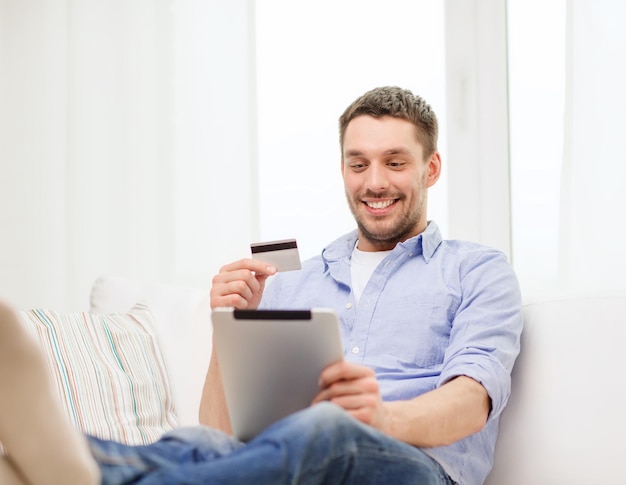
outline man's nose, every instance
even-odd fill
[[[384,167],[378,164],[371,164],[368,169],[367,178],[367,188],[372,191],[377,192],[383,191],[387,189],[389,183],[386,171]]]

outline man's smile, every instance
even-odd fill
[[[393,204],[396,200],[394,199],[385,199],[387,200],[368,201],[364,201],[367,206],[373,209],[384,209],[388,207]]]
[[[378,199],[362,200],[368,213],[377,216],[382,216],[386,215],[393,210],[399,198],[386,198],[384,199]]]

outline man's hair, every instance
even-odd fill
[[[355,100],[344,112],[339,119],[340,146],[343,151],[344,134],[348,125],[354,118],[363,115],[367,115],[377,118],[388,116],[404,119],[410,122],[416,127],[417,139],[422,144],[425,158],[437,150],[438,126],[436,115],[429,105],[419,96],[414,94],[409,90],[390,86],[376,88],[367,92]]]

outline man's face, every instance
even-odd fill
[[[342,150],[343,161],[342,169],[347,200],[359,228],[359,250],[370,251],[392,249],[396,244],[422,232],[426,227],[427,188],[433,185],[439,177],[441,162],[437,151],[424,161],[423,147],[416,137],[416,127],[407,120],[386,116],[379,118],[363,115],[352,120],[346,128]]]

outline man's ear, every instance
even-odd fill
[[[440,154],[437,150],[430,156],[427,167],[428,173],[427,178],[427,182],[426,186],[430,187],[436,183],[439,178],[441,174],[442,163]]]

